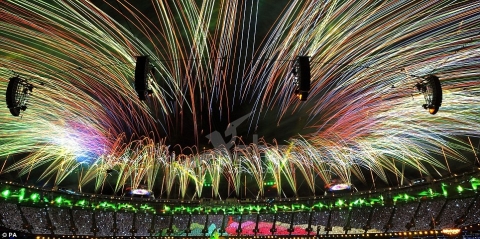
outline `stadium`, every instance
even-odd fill
[[[2,228],[6,228],[20,236],[35,236],[39,238],[159,238],[235,237],[242,238],[369,238],[448,238],[460,236],[467,238],[477,238],[480,232],[480,208],[478,192],[480,168],[473,172],[444,179],[437,182],[393,189],[306,198],[268,198],[260,200],[238,199],[221,201],[150,199],[131,197],[121,197],[90,194],[69,194],[8,183],[2,183],[2,199],[0,203],[2,210]]]
[[[0,90],[0,99],[7,105],[0,112],[0,231],[2,238],[295,238],[477,238],[480,234],[480,161],[478,157],[480,146],[480,14],[480,3],[472,1],[262,1],[166,0],[22,1],[0,1]]]

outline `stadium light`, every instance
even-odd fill
[[[78,201],[76,205],[79,206],[83,207],[84,205],[85,207],[86,201],[85,200],[81,200],[79,201]]]
[[[10,192],[7,188],[7,190],[2,191],[2,193],[1,193],[3,197],[8,198],[10,196]]]
[[[430,114],[434,115],[438,112],[440,105],[441,107],[443,97],[442,94],[442,89],[440,81],[438,77],[434,75],[429,75],[415,85],[415,88],[424,95],[425,99],[425,104],[422,105],[423,108],[428,110]]]
[[[30,195],[30,199],[35,203],[39,201],[40,199],[40,195],[37,193],[32,193],[34,194]]]
[[[472,187],[473,190],[477,190],[478,186],[479,184],[480,186],[480,180],[476,178],[473,178],[470,180]]]
[[[62,204],[63,200],[64,199],[60,196],[61,197],[57,197],[55,200],[56,203],[58,204]]]

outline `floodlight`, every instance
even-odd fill
[[[422,81],[417,83],[415,86],[417,90],[424,94],[425,100],[425,104],[422,105],[423,108],[428,110],[430,114],[434,115],[435,114],[437,113],[442,102],[442,91],[441,84],[438,77],[434,75],[429,75]]]
[[[20,78],[19,76],[9,78],[9,83],[7,87],[6,96],[6,100],[7,106],[13,116],[19,116],[21,111],[25,111],[27,108],[27,103],[28,97],[32,91],[34,87],[33,85],[27,82],[28,81]]]

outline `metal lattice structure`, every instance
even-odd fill
[[[26,111],[27,107],[28,98],[33,89],[33,85],[26,80],[17,76],[9,79],[9,82],[6,93],[6,100],[7,106],[13,116],[19,116],[21,111]]]

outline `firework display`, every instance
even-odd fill
[[[365,184],[370,176],[386,183],[403,184],[404,168],[414,169],[421,175],[443,176],[451,170],[447,160],[460,164],[480,163],[463,152],[476,153],[470,139],[479,137],[480,77],[480,2],[436,1],[297,1],[275,1],[276,6],[260,1],[200,1],[150,1],[135,5],[132,1],[104,2],[68,0],[59,2],[45,1],[0,1],[0,89],[7,90],[9,79],[16,75],[44,82],[30,97],[28,114],[13,118],[5,106],[0,113],[0,174],[16,173],[27,182],[60,186],[73,180],[79,193],[92,184],[95,192],[101,192],[109,183],[116,194],[127,185],[170,197],[187,198],[189,188],[195,188],[195,197],[220,197],[221,183],[228,184],[228,190],[240,194],[248,178],[254,195],[263,196],[271,190],[279,197],[286,188],[297,196],[300,177],[313,194],[335,178],[349,185],[353,178]],[[433,116],[421,109],[423,97],[414,87],[428,75],[438,76],[442,91],[441,110]],[[225,147],[207,147],[202,143],[208,133],[226,130],[217,128],[216,122],[233,122],[247,113],[251,114],[242,125],[259,138],[255,143],[235,133],[235,125],[229,124],[225,134]],[[297,99],[291,72],[297,56],[309,56],[311,82],[307,102]],[[135,68],[137,56],[148,56],[153,74],[146,72],[150,96],[146,99],[135,91]],[[264,189],[268,182],[273,182],[271,189]],[[201,190],[208,185],[212,190]]]

